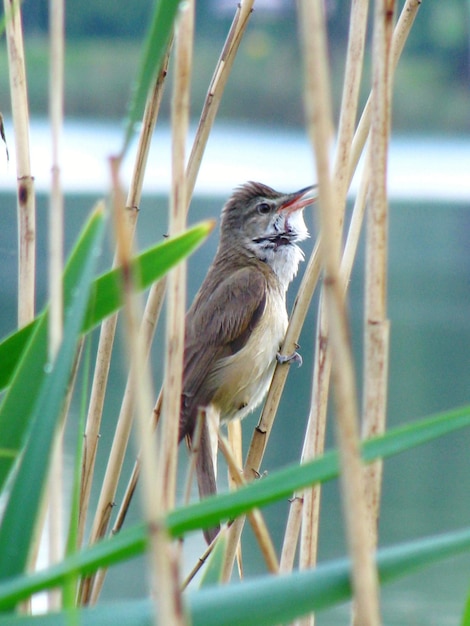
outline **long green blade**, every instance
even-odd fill
[[[104,220],[103,211],[96,211],[87,230],[86,237],[82,237],[77,253],[77,266],[71,286],[73,295],[65,309],[63,339],[56,357],[49,370],[43,373],[38,391],[31,399],[30,414],[23,417],[25,423],[31,424],[29,436],[10,487],[6,506],[0,528],[0,580],[25,572],[30,548],[30,543],[34,537],[34,530],[47,477],[47,473],[54,437],[62,409],[76,352],[77,345],[88,301],[90,287],[96,262],[96,247],[102,236]],[[42,335],[35,333],[32,343],[42,339]],[[30,390],[26,385],[22,391],[26,396]]]
[[[271,626],[282,623],[287,623],[311,612],[323,610],[350,599],[352,594],[350,583],[350,561],[343,559],[320,565],[315,569],[279,576],[262,576],[234,585],[211,586],[189,594],[187,598],[187,608],[192,626]],[[470,550],[470,528],[459,531],[432,537],[378,550],[377,563],[381,584],[387,583],[412,573],[421,568]],[[27,626],[34,623],[43,626],[66,626],[78,617],[81,626],[127,624],[150,625],[154,623],[153,604],[148,600],[137,600],[99,606],[95,608],[34,617],[18,616],[0,617],[0,626]]]
[[[210,233],[214,225],[214,221],[205,221],[189,229],[184,233],[154,246],[136,257],[134,261],[134,275],[141,278],[137,286],[142,290],[146,288],[159,279],[180,261],[194,251]],[[97,278],[92,287],[92,294],[83,329],[84,333],[101,322],[104,318],[118,310],[122,304],[120,285],[120,269],[114,269]],[[38,317],[27,326],[9,336],[0,343],[0,390],[7,387],[32,334],[39,321]],[[68,276],[67,267],[64,279],[67,288]]]
[[[122,155],[126,152],[134,133],[135,126],[142,118],[148,93],[156,76],[162,67],[165,54],[171,40],[174,24],[180,0],[160,0],[155,3],[155,7],[145,43],[137,80],[134,89],[129,111]]]
[[[13,345],[7,340],[0,351],[1,372],[3,376],[8,368],[8,360],[12,355],[14,347],[20,351],[16,353],[16,361],[10,386],[0,407],[0,490],[2,489],[11,467],[24,444],[25,437],[29,427],[33,404],[48,370],[47,361],[47,317],[44,312],[34,323],[29,325],[30,335],[25,334],[25,329],[18,333],[26,342],[22,349],[14,336]],[[64,305],[67,309],[75,299],[75,287],[81,271],[83,251],[94,236],[94,231],[102,219],[101,213],[95,212],[84,228],[68,260],[64,274]]]
[[[338,476],[339,472],[339,458],[336,451],[329,451],[319,458],[303,465],[292,465],[271,474],[233,492],[221,494],[173,511],[169,514],[168,523],[170,532],[175,536],[180,536],[192,530],[212,527],[219,522],[233,519],[248,510],[264,506],[289,497],[296,491],[316,483],[324,482]],[[385,458],[427,442],[460,428],[470,425],[470,406],[462,408],[434,416],[390,431],[385,435],[364,443],[362,454],[366,463],[378,458]]]
[[[169,514],[167,524],[169,531],[176,536],[188,531],[214,524],[214,521],[230,518],[235,511],[240,514],[265,503],[283,499],[294,491],[318,482],[324,482],[338,476],[338,459],[335,452],[330,452],[320,458],[302,466],[294,466],[273,473],[267,477],[233,493],[220,495],[212,499],[208,514],[206,501],[176,510]],[[12,605],[38,591],[61,584],[68,576],[76,574],[89,575],[101,567],[106,567],[143,553],[146,547],[146,528],[140,525],[122,531],[118,534],[66,559],[60,564],[25,578],[20,578],[0,585],[0,608]],[[369,461],[394,455],[470,425],[470,406],[415,422],[391,431],[386,435],[365,443],[363,449],[364,458]],[[289,486],[287,492],[283,480],[288,480]],[[198,522],[193,523],[193,515]]]

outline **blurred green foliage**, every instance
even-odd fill
[[[470,3],[466,0],[448,0],[444,3],[425,0],[419,12],[399,66],[396,78],[393,121],[395,130],[459,133],[470,130],[468,111],[470,103],[470,34]],[[153,6],[152,0],[136,0],[132,3],[97,0],[93,3],[68,2],[66,9],[67,48],[66,71],[66,111],[69,116],[106,117],[124,118],[138,65],[142,44]],[[220,111],[221,118],[281,125],[299,125],[303,123],[302,74],[294,2],[274,3],[279,8],[266,10],[267,2],[256,6],[229,80]],[[198,0],[197,5],[192,112],[197,118],[215,65],[236,7],[236,1]],[[47,0],[25,0],[23,7],[29,91],[32,113],[41,115],[47,113],[48,83]],[[326,4],[328,20],[334,101],[339,108],[349,19],[349,4],[341,0],[328,0]],[[0,111],[8,113],[9,106],[6,52],[4,47],[0,52]],[[370,89],[370,57],[366,56],[362,95],[364,100]],[[163,116],[169,113],[169,95],[163,103]]]

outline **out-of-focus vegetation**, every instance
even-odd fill
[[[460,133],[470,130],[470,83],[469,52],[470,4],[465,0],[448,0],[444,3],[425,0],[397,72],[394,107],[394,130]],[[77,117],[121,117],[125,115],[129,92],[140,57],[141,42],[153,3],[149,0],[135,0],[132,4],[120,3],[118,12],[113,0],[97,0],[92,3],[68,3],[66,13],[67,43],[66,72],[66,115]],[[243,42],[221,106],[220,117],[268,124],[299,125],[303,123],[300,58],[297,41],[297,25],[293,3],[287,0],[268,10],[269,3],[260,3],[252,16],[247,35]],[[235,2],[200,0],[197,4],[197,42],[195,60],[196,78],[193,82],[193,116],[197,116],[208,86],[213,69],[236,6]],[[25,0],[23,14],[26,42],[29,97],[33,114],[46,114],[48,85],[47,0]],[[341,0],[328,0],[327,5],[335,100],[339,107],[349,14]],[[5,47],[0,50],[0,111],[8,113],[8,77]],[[370,90],[370,72],[365,71],[363,83],[364,97]],[[162,110],[163,116],[169,112],[168,100]]]

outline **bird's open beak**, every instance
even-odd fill
[[[304,208],[309,205],[314,203],[318,198],[318,185],[314,185],[302,189],[287,196],[286,201],[279,206],[278,212],[285,211],[289,214]]]

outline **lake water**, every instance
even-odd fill
[[[470,402],[470,140],[401,139],[391,143],[390,194],[389,314],[391,321],[391,350],[388,421],[389,427]],[[470,432],[464,431],[385,462],[380,538],[381,546],[468,526],[470,515],[470,465],[469,460]],[[218,216],[224,198],[232,187],[248,179],[256,179],[288,191],[310,184],[313,168],[308,144],[300,133],[263,132],[255,136],[251,128],[233,128],[220,130],[211,139],[188,221]],[[470,582],[470,555],[440,564],[382,589],[384,625],[443,626],[458,623]],[[94,201],[106,192],[108,178],[106,156],[119,149],[122,133],[118,127],[71,124],[65,133],[63,178],[66,189],[66,244],[69,249]],[[298,459],[308,409],[316,310],[313,303],[300,340],[304,367],[292,370],[262,469],[270,471]],[[0,245],[0,277],[1,291],[0,330],[3,336],[14,328],[16,313],[16,229],[13,148],[10,144],[11,164],[0,163],[0,202],[1,214]],[[168,133],[156,133],[139,219],[138,244],[142,248],[160,239],[166,231],[166,199],[169,177]],[[45,301],[46,197],[50,165],[44,123],[33,124],[33,169],[38,190],[38,301]],[[345,554],[337,486],[334,482],[324,488],[320,552],[322,561]],[[360,379],[361,361],[364,256],[361,248],[350,285],[351,324]],[[143,562],[112,570],[103,596],[126,596],[144,593]],[[118,353],[111,370],[115,383],[107,398],[101,445],[102,452],[109,445],[123,380]],[[189,269],[188,298],[193,297],[214,252],[217,238],[214,234],[195,255]],[[265,511],[277,547],[282,539],[287,502]],[[264,571],[256,548],[248,532],[245,545],[247,575]],[[342,607],[318,615],[319,626],[347,623],[348,607]],[[158,330],[153,357],[156,387],[162,374],[158,347],[162,330]],[[188,542],[188,554],[193,559],[204,548],[201,537],[194,535]],[[255,424],[255,417],[245,420],[244,431],[247,441]],[[71,429],[67,441],[72,451],[76,433]],[[111,257],[110,246],[105,251],[104,268]],[[313,215],[307,214],[310,230],[314,232]],[[130,160],[125,166],[124,179],[129,175]],[[292,285],[290,303],[299,282]],[[309,253],[314,236],[304,247]]]

